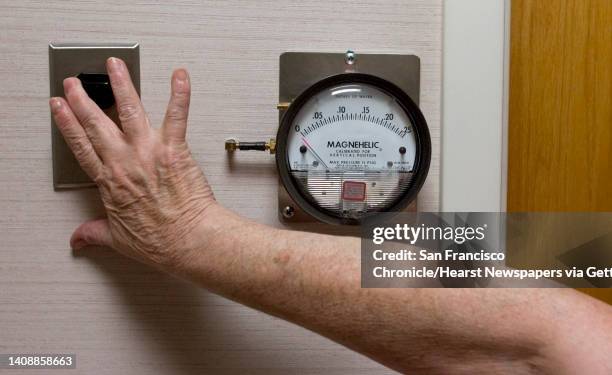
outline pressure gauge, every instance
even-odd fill
[[[384,211],[399,211],[413,200],[425,181],[429,166],[431,153],[430,138],[426,122],[420,110],[406,93],[390,82],[372,75],[356,73],[345,73],[323,79],[307,89],[292,102],[282,118],[276,138],[276,158],[278,170],[282,183],[293,200],[306,212],[319,220],[330,223],[357,224],[374,213]]]
[[[286,88],[307,87],[288,96],[291,101],[278,104],[282,114],[276,138],[266,142],[242,142],[232,139],[226,141],[226,150],[268,150],[275,154],[278,173],[282,186],[279,192],[279,206],[284,220],[295,220],[297,211],[324,222],[335,224],[359,224],[381,212],[401,211],[414,201],[427,176],[431,157],[431,144],[428,126],[419,108],[407,93],[397,85],[377,75],[355,71],[355,54],[349,50],[346,55],[328,54],[288,53],[281,57],[281,92],[291,91]],[[362,58],[362,68],[378,69],[389,78],[391,72],[407,73],[401,81],[403,87],[418,93],[418,58],[411,56],[368,55]],[[343,63],[346,68],[343,73],[327,75],[311,80]],[[406,76],[414,83],[406,85]],[[309,80],[315,84],[302,85]]]

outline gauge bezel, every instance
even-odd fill
[[[395,212],[403,210],[409,203],[413,201],[425,182],[429,169],[431,157],[431,143],[429,130],[425,119],[420,109],[404,91],[394,84],[380,77],[363,73],[343,73],[325,78],[315,83],[302,92],[289,106],[281,119],[276,138],[276,159],[277,169],[282,183],[289,195],[302,210],[316,219],[331,224],[340,224],[359,225],[373,216],[381,212]],[[291,174],[287,151],[288,136],[295,118],[305,104],[315,95],[334,86],[347,83],[368,84],[392,96],[403,110],[411,121],[416,143],[415,161],[413,167],[414,174],[409,188],[384,211],[374,211],[367,213],[359,219],[341,217],[319,206],[303,193],[295,179]]]

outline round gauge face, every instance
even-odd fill
[[[399,210],[414,199],[426,176],[430,157],[430,141],[426,123],[419,109],[405,93],[389,82],[373,76],[354,73],[347,73],[323,80],[309,88],[292,103],[282,120],[277,139],[277,160],[282,181],[293,199],[308,213],[323,221],[338,223],[356,223],[376,212]]]

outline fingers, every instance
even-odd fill
[[[92,180],[96,180],[100,173],[102,166],[102,162],[95,151],[83,128],[70,108],[67,102],[62,98],[51,98],[49,102],[50,108],[56,124],[72,152],[83,169],[89,176]]]
[[[108,219],[98,219],[85,222],[78,227],[73,234],[70,240],[70,245],[73,250],[79,250],[87,246],[101,246],[112,247],[113,242]]]
[[[128,137],[137,137],[140,135],[147,134],[151,129],[139,96],[133,85],[128,69],[124,62],[120,59],[112,57],[107,60],[106,65],[115,99],[119,118],[123,129]]]
[[[167,109],[163,125],[163,132],[165,139],[174,142],[183,142],[185,138],[189,108],[191,90],[189,77],[187,71],[183,69],[178,69],[173,72],[171,83],[171,97]]]
[[[93,100],[90,99],[84,89],[79,79],[72,77],[63,81],[65,95],[71,109],[83,128],[97,154],[103,159],[107,156],[111,155],[123,136],[120,129],[109,119]]]

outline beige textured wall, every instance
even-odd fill
[[[173,67],[186,66],[192,74],[193,94],[188,138],[195,156],[206,172],[219,201],[244,215],[276,226],[276,178],[273,158],[263,153],[240,158],[231,172],[221,143],[229,135],[263,139],[275,134],[277,123],[278,56],[285,51],[316,51],[341,52],[350,47],[358,52],[415,53],[423,59],[421,105],[432,130],[434,157],[431,172],[420,200],[421,209],[436,210],[438,206],[441,26],[441,0],[375,1],[176,1],[162,2],[42,1],[0,1],[0,167],[0,353],[37,352],[77,353],[77,369],[70,374],[188,374],[219,373],[284,374],[298,371],[304,374],[370,374],[390,372],[375,363],[310,332],[236,304],[159,273],[100,248],[78,256],[70,252],[67,239],[80,221],[102,213],[96,190],[53,192],[52,187],[50,128],[47,101],[49,91],[47,46],[48,42],[109,41],[136,41],[141,43],[142,98],[154,124],[160,123],[167,100],[169,76]]]

